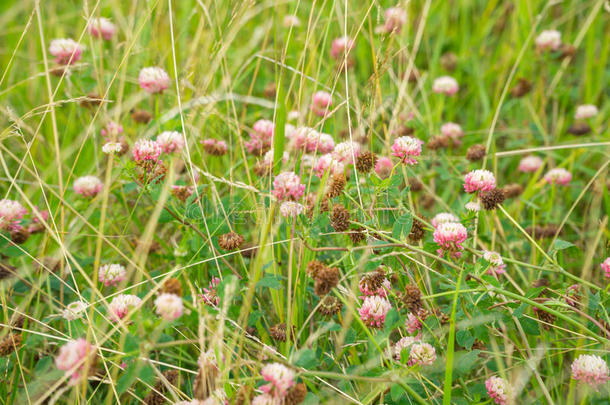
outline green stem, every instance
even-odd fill
[[[443,405],[451,405],[451,399],[452,377],[454,354],[456,317],[457,305],[463,272],[463,267],[460,271],[457,282],[453,300],[449,331],[447,352],[446,354],[447,358],[445,366],[445,375],[444,386]]]

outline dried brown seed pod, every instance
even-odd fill
[[[231,251],[239,248],[244,242],[244,237],[234,232],[230,232],[219,236],[218,241],[220,247],[224,250]]]

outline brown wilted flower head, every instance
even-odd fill
[[[432,150],[436,150],[449,147],[451,142],[450,138],[447,136],[442,135],[439,135],[431,137],[427,144],[427,147]]]
[[[470,147],[467,151],[466,156],[467,159],[472,162],[477,161],[481,159],[485,156],[486,152],[485,146],[480,144],[475,144]]]
[[[411,191],[416,192],[418,192],[422,190],[423,188],[423,184],[417,178],[413,177],[409,177],[408,179],[408,183]]]
[[[539,278],[541,279],[534,280],[532,283],[532,287],[536,288],[543,287],[548,287],[550,284],[548,279],[546,278]],[[547,294],[551,291],[549,289],[545,288],[543,288],[540,293],[540,296],[549,295]]]
[[[244,242],[244,237],[234,232],[230,232],[219,236],[218,241],[220,247],[224,250],[231,251],[239,248]]]
[[[0,280],[2,280],[10,277],[16,274],[17,268],[11,265],[1,262],[0,263]]]
[[[22,337],[21,333],[10,333],[0,341],[0,357],[4,357],[9,355],[15,351],[21,346],[22,342]]]
[[[481,192],[480,195],[480,199],[484,209],[487,210],[493,210],[504,202],[505,197],[503,191],[500,189],[496,188],[489,191]]]
[[[13,328],[19,328],[19,329],[23,328],[25,320],[25,318],[23,315],[15,314],[14,313],[13,320],[12,318],[10,322],[10,326],[13,330]]]
[[[305,383],[297,383],[288,390],[284,399],[284,405],[297,405],[301,403],[305,400],[307,393],[307,389]]]
[[[393,129],[392,134],[393,135],[397,137],[412,135],[415,131],[414,128],[408,126],[404,124],[399,124]]]
[[[511,183],[513,184],[509,184],[502,188],[502,190],[506,198],[514,198],[522,194],[523,190],[523,188],[520,184],[516,183]]]
[[[560,57],[562,59],[568,58],[572,58],[577,52],[577,48],[574,46],[570,44],[562,44],[561,48],[560,49],[561,54]]]
[[[334,204],[330,217],[330,223],[334,230],[338,232],[342,232],[346,231],[349,227],[350,215],[346,208],[339,204]]]
[[[306,214],[310,220],[312,219],[315,210],[316,194],[308,194],[306,198]],[[329,201],[327,197],[323,196],[319,202],[319,212],[329,212]]]
[[[345,176],[341,173],[337,173],[332,176],[328,185],[326,195],[328,198],[332,198],[340,196],[346,184]]]
[[[450,316],[446,314],[439,309],[435,309],[434,312],[434,314],[441,324],[444,324],[442,325],[449,323],[450,319]]]
[[[547,238],[549,238],[554,237],[557,232],[559,228],[557,225],[553,224],[548,224],[542,228],[542,237]]]
[[[271,82],[267,84],[266,84],[263,91],[263,95],[267,98],[275,98],[276,96],[276,86],[275,82]]]
[[[405,292],[403,293],[401,298],[403,303],[408,310],[413,313],[417,313],[423,306],[421,299],[421,291],[417,286],[412,284],[405,285]]]
[[[257,250],[258,248],[256,244],[251,242],[247,242],[242,245],[241,250],[240,252],[243,257],[247,258],[251,258],[255,256],[256,256]]]
[[[165,382],[160,379],[156,383],[153,390],[144,398],[144,403],[148,405],[159,405],[166,404],[165,394],[167,394],[168,390]],[[176,370],[167,370],[163,372],[163,376],[171,386],[175,386],[179,376],[179,372]]]
[[[208,398],[212,394],[216,387],[216,374],[215,369],[209,367],[205,367],[205,365],[200,365],[198,373],[193,382],[193,398],[198,399],[202,401]]]
[[[532,286],[536,288],[541,287],[545,287],[549,286],[549,282],[548,279],[545,278],[541,278],[536,280],[532,283]]]
[[[411,230],[408,236],[408,238],[409,242],[414,243],[415,243],[423,239],[425,235],[425,231],[423,222],[416,218],[413,218],[413,221]]]
[[[92,108],[98,106],[102,103],[103,99],[100,95],[94,92],[89,92],[85,97],[81,99],[79,103],[81,107],[88,108]]]
[[[308,263],[306,268],[306,272],[311,278],[315,278],[320,271],[325,268],[326,268],[326,265],[317,260],[313,260]]]
[[[264,162],[264,161],[259,160],[255,165],[253,168],[253,171],[257,176],[262,177],[267,176],[265,175],[271,174],[272,170],[271,171],[272,167]]]
[[[221,156],[226,154],[228,150],[226,143],[222,141],[214,139],[210,139],[202,141],[203,148],[205,152],[211,155],[216,156]]]
[[[320,305],[319,310],[322,314],[326,316],[331,317],[337,314],[341,311],[343,304],[338,298],[330,295],[326,295],[321,301]]]
[[[529,226],[524,230],[534,238],[549,238],[554,237],[558,229],[558,226],[553,224],[548,224],[544,226],[535,225],[535,227]]]
[[[321,296],[328,294],[332,289],[332,288],[336,287],[339,281],[339,269],[335,267],[329,267],[325,266],[318,271],[317,271],[315,276],[313,277],[314,281],[314,291],[316,295]]]
[[[131,110],[130,114],[133,120],[137,123],[147,124],[151,121],[152,117],[152,114],[147,111],[139,109],[134,109],[132,110]]]
[[[10,233],[11,241],[16,244],[21,244],[25,243],[28,239],[30,235],[30,234],[29,230],[25,227],[19,226],[14,229],[12,229]]]
[[[411,71],[409,72],[408,79],[407,77],[408,82],[413,83],[418,81],[420,76],[419,71],[413,66]],[[403,80],[406,76],[407,72],[405,72],[402,75]]]
[[[429,194],[425,194],[420,198],[420,202],[423,208],[428,209],[432,208],[435,204],[436,202],[435,198],[431,195]]]
[[[237,392],[233,398],[233,402],[230,404],[239,405],[243,405],[251,403],[255,393],[252,387],[246,385],[242,385]]]
[[[526,233],[533,237],[534,239],[541,238],[542,238],[543,230],[541,226],[535,225],[537,226],[529,226],[525,228]]]
[[[473,350],[486,351],[487,349],[487,347],[483,341],[476,339],[475,340],[472,345],[471,349]]]
[[[171,191],[174,196],[184,204],[193,193],[194,191],[194,187],[190,186],[181,185],[179,186],[174,186]]]
[[[138,175],[138,179],[142,184],[146,184],[150,182],[157,184],[164,180],[167,170],[165,166],[162,161],[147,160],[143,160],[136,162],[136,165],[143,170]]]
[[[134,245],[138,248],[144,250],[142,251],[147,251],[150,253],[156,253],[160,251],[161,247],[160,243],[155,240],[151,240],[148,244],[148,246],[145,246],[145,241],[134,236],[133,241]]]
[[[49,69],[49,73],[54,76],[59,77],[63,76],[64,74],[65,71],[67,76],[70,72],[69,69],[63,66],[57,66]]]
[[[160,293],[167,293],[174,294],[178,296],[182,296],[182,288],[180,280],[176,278],[170,278],[165,281],[160,289]]]
[[[569,286],[566,288],[566,293],[564,297],[567,304],[573,307],[579,307],[581,303],[582,297],[580,293],[580,287],[578,284],[574,284]]]
[[[538,307],[534,306],[533,310],[535,314],[543,323],[542,325],[544,329],[550,330],[556,319],[556,317],[552,314],[543,310]],[[549,299],[545,298],[537,298],[533,300],[543,304]]]
[[[283,342],[286,341],[286,324],[282,323],[279,323],[269,328],[269,333],[272,339],[274,340]]]
[[[359,282],[359,288],[361,292],[367,291],[372,293],[377,292],[385,288],[386,278],[386,272],[383,267],[379,267],[371,272],[365,273],[362,277]]]
[[[115,155],[121,156],[125,155],[130,149],[129,145],[127,142],[126,138],[124,136],[120,136],[122,137],[119,137],[118,142],[121,146],[121,150],[118,152],[114,152],[117,154]],[[110,155],[107,156],[110,157]]]
[[[519,78],[517,82],[510,92],[512,96],[512,97],[519,98],[524,96],[530,92],[532,87],[532,86],[531,82],[523,78]]]
[[[585,122],[581,121],[577,121],[568,128],[567,131],[570,134],[577,136],[581,136],[590,133],[591,129],[591,127]]]
[[[369,173],[372,169],[375,164],[377,159],[376,155],[368,151],[366,151],[357,157],[356,162],[356,168],[358,172],[363,173]]]
[[[363,228],[359,226],[355,226],[350,229],[349,236],[353,244],[356,245],[360,243],[366,239],[366,236],[364,232],[364,228]]]
[[[457,55],[450,51],[443,54],[440,59],[441,66],[446,70],[450,72],[454,71],[457,65],[458,61]]]
[[[389,278],[390,282],[393,287],[397,287],[400,280],[400,279],[397,273],[393,272],[394,273],[391,273]]]
[[[57,273],[61,268],[61,261],[58,259],[53,257],[45,256],[42,261],[38,261],[34,262],[35,270],[41,272],[48,272]],[[1,272],[2,265],[0,262],[0,274]]]

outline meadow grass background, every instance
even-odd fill
[[[592,352],[608,359],[609,338],[589,317],[608,326],[608,284],[598,265],[608,254],[608,169],[609,155],[608,110],[610,6],[605,1],[402,1],[409,18],[399,35],[376,35],[385,9],[396,4],[386,1],[190,1],[60,1],[4,0],[0,5],[0,190],[3,196],[51,212],[44,232],[17,246],[3,233],[0,241],[2,261],[18,267],[18,276],[0,281],[3,337],[8,336],[12,319],[25,315],[22,346],[0,361],[2,403],[140,403],[169,368],[180,371],[180,382],[162,392],[169,402],[192,397],[192,382],[200,353],[212,348],[222,360],[217,383],[232,399],[242,386],[257,387],[264,343],[278,350],[268,358],[294,366],[308,389],[307,403],[490,403],[482,383],[494,373],[511,380],[519,404],[610,403],[607,385],[599,393],[579,387],[570,377],[569,365],[576,354]],[[430,232],[414,249],[354,249],[346,236],[335,234],[323,220],[294,224],[278,217],[269,196],[272,178],[251,172],[257,160],[245,152],[244,143],[255,121],[263,117],[281,123],[292,109],[302,111],[300,123],[330,133],[336,140],[356,139],[380,155],[388,156],[402,114],[412,112],[415,136],[427,142],[447,120],[460,123],[466,132],[461,148],[424,153],[417,167],[399,170],[389,189],[404,189],[407,175],[423,181],[425,192],[394,193],[365,176],[361,184],[352,178],[341,201],[361,213],[379,196],[379,206],[430,218],[442,211],[462,213],[470,197],[462,191],[463,173],[483,167],[493,171],[500,184],[521,183],[525,192],[496,210],[467,218],[476,236],[467,245],[475,252],[494,247],[510,266],[507,278],[479,283],[464,277],[479,272],[476,253],[458,261],[436,261]],[[439,360],[428,369],[412,369],[385,361],[383,352],[394,330],[371,331],[358,320],[357,284],[361,274],[387,263],[400,275],[399,288],[414,280],[421,287],[426,305],[443,310],[450,322],[428,325]],[[138,187],[129,158],[109,158],[101,152],[101,128],[109,121],[121,122],[129,142],[167,130],[183,131],[189,144],[181,156],[187,175],[171,169],[165,182],[152,187]],[[85,336],[99,348],[97,381],[71,387],[52,361],[59,347],[68,339]],[[341,284],[334,292],[345,303],[341,316],[327,321],[314,313],[318,303],[304,270],[314,257],[342,268]],[[190,313],[173,323],[160,322],[152,311],[153,296],[167,277],[179,277]],[[535,147],[548,167],[563,166],[575,175],[569,188],[552,187],[541,183],[542,172],[531,177],[516,170],[519,160]],[[86,47],[82,59],[60,78],[51,74],[50,40],[71,36]],[[119,290],[138,295],[149,304],[130,316],[131,323],[115,323],[107,318],[105,305]],[[543,29],[557,29],[578,50],[572,59],[535,51],[533,40]],[[157,98],[141,91],[137,78],[141,67],[161,66],[168,72],[173,86]],[[558,321],[545,329],[530,309],[540,291],[531,284],[542,276],[550,279],[551,299],[547,305]],[[219,250],[216,238],[233,229],[260,246],[254,259]],[[342,70],[329,58],[330,41],[344,34],[356,39],[353,69]],[[121,261],[131,277],[115,291],[94,281],[100,264]],[[591,133],[581,138],[567,133],[577,104],[598,105]],[[118,36],[110,42],[98,41],[85,31],[88,17],[107,16],[118,26]],[[104,180],[105,188],[93,201],[80,198],[71,190],[75,178],[92,173]],[[194,171],[200,172],[199,199],[186,207],[170,196],[171,183],[188,184]],[[333,114],[323,121],[308,112],[312,93],[325,89],[334,95]],[[222,278],[220,308],[213,309],[196,299],[200,289],[214,276]],[[432,79],[448,73],[460,83],[459,95],[449,98],[431,92]],[[392,231],[397,215],[381,209],[378,216],[356,218],[373,231]],[[581,284],[584,314],[566,309],[561,299],[567,285]],[[531,239],[523,228],[540,223],[560,224],[562,234],[548,239]],[[59,316],[66,305],[78,298],[90,303],[84,319],[68,322]],[[230,153],[219,158],[205,155],[199,141],[211,137],[228,141]],[[295,327],[297,337],[280,344],[269,339],[268,328],[281,321]],[[468,146],[483,143],[489,151],[484,161],[471,163],[462,157]],[[520,77],[532,81],[532,91],[523,98],[511,97],[509,91]],[[147,125],[135,124],[129,114],[134,108],[151,111],[155,118]],[[309,170],[303,169],[302,180],[314,194],[324,186]],[[108,101],[92,109],[82,108],[79,101],[92,92]],[[455,71],[449,73],[440,60],[449,51],[457,56]],[[151,254],[134,240],[159,242],[161,249]],[[301,27],[284,27],[285,15],[299,16]],[[420,200],[423,193],[435,197],[436,205],[426,209]],[[275,98],[263,95],[269,82],[278,85]],[[420,75],[416,84],[405,80],[414,67]],[[256,328],[256,340],[244,336],[246,326]],[[312,251],[302,241],[314,248],[346,247],[350,249]],[[473,353],[471,337],[485,344]],[[400,234],[387,237],[398,244],[406,241]],[[301,165],[297,154],[285,166]],[[402,327],[404,311],[394,325]]]

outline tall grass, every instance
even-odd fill
[[[1,403],[151,403],[153,399],[170,403],[210,396],[197,385],[202,353],[213,353],[218,367],[207,375],[209,387],[224,390],[230,403],[247,403],[262,385],[261,366],[275,362],[287,365],[307,388],[305,403],[408,404],[491,404],[484,382],[491,376],[502,377],[510,386],[512,404],[610,404],[610,391],[606,383],[596,391],[571,377],[570,365],[579,354],[596,354],[609,362],[608,280],[599,265],[610,254],[608,229],[610,140],[607,123],[609,70],[608,5],[602,0],[530,1],[384,1],[299,0],[265,1],[158,0],[8,1],[0,3],[0,197],[19,201],[43,229],[20,243],[6,230],[0,232]],[[332,174],[317,177],[305,154],[291,147],[286,123],[330,134],[336,142],[357,141],[380,157],[390,157],[392,142],[406,126],[425,143],[417,166],[394,164],[390,178],[352,170],[339,197],[325,198]],[[180,154],[164,156],[165,177],[142,182],[131,156],[104,155],[101,131],[111,121],[122,124],[127,143],[177,130],[187,142]],[[436,349],[433,365],[408,365],[409,349],[395,359],[387,353],[401,337],[407,336],[406,285],[418,287],[426,315],[418,335]],[[468,212],[463,206],[474,198],[462,189],[464,173],[477,169],[492,170],[500,186],[518,182],[523,192],[491,211]],[[393,285],[387,296],[393,306],[380,329],[367,326],[358,312],[363,302],[358,281],[382,265]],[[294,170],[315,202],[311,217],[284,218],[271,194],[275,175]],[[438,255],[431,220],[439,212],[454,213],[469,230],[462,258]],[[75,382],[54,363],[61,345],[83,337],[96,348],[96,360],[86,359],[87,377]],[[339,313],[326,318],[307,266],[313,259],[339,269],[339,282],[328,295],[343,305]],[[248,152],[247,141],[258,119],[270,119],[275,125],[271,173],[256,174],[259,158]],[[165,321],[156,314],[154,300],[170,278],[178,279],[186,312],[175,321]],[[51,39],[71,37],[84,46],[83,58],[62,73],[48,51]],[[561,30],[563,41],[577,49],[572,58],[535,50],[534,39],[543,29]],[[161,66],[170,76],[170,88],[159,95],[146,94],[138,84],[138,72],[145,66]],[[348,232],[363,231],[366,239],[358,243],[332,227],[321,202],[346,206],[351,214]],[[600,112],[588,122],[592,131],[578,138],[568,132],[577,104],[595,104]],[[431,151],[429,141],[451,120],[466,130],[461,144]],[[109,303],[120,294],[138,295],[143,304],[117,322],[109,313]],[[402,31],[381,35],[376,28],[384,23],[384,9],[397,5],[408,12]],[[93,174],[105,183],[96,198],[86,199],[72,191],[75,179]],[[88,34],[87,21],[102,16],[112,20],[119,32],[108,42]],[[102,265],[121,262],[128,278],[112,288],[98,281]],[[320,89],[332,93],[334,101],[326,118],[317,117],[310,109],[312,95]],[[435,77],[451,75],[461,84],[458,94],[450,98],[431,91]],[[569,186],[549,185],[542,179],[547,169],[562,166],[574,175]],[[343,35],[355,39],[355,48],[341,60],[329,57],[332,40]],[[508,271],[497,278],[488,274],[484,251],[500,251]],[[519,159],[533,153],[544,159],[545,167],[531,174],[518,171]],[[228,252],[218,243],[219,235],[237,232],[250,244]],[[206,154],[201,139],[224,139],[230,147],[223,157]],[[80,300],[87,304],[79,319],[66,320],[61,315],[70,303]],[[218,305],[208,305],[199,297],[217,276]],[[485,145],[486,157],[474,163],[465,159],[466,149],[475,144]],[[531,91],[521,98],[510,95],[520,77],[532,83]],[[196,186],[186,202],[175,197],[173,185]],[[134,109],[149,111],[153,119],[144,125],[133,120]],[[425,236],[416,242],[408,238],[416,221],[424,226]],[[278,324],[285,324],[285,341],[274,340],[270,331]],[[530,229],[554,224],[553,233],[542,238]],[[570,285],[578,285],[578,305],[566,301]],[[302,25],[286,27],[284,18],[296,14]],[[97,105],[83,106],[94,94],[104,100]],[[455,68],[448,69],[447,53],[455,54]]]

